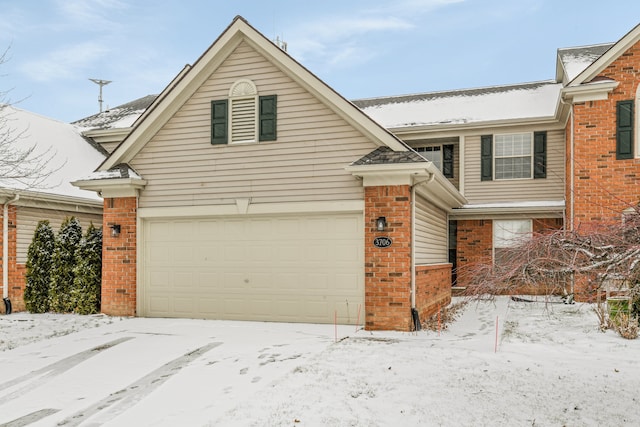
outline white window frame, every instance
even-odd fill
[[[414,147],[414,151],[415,150],[426,158],[431,162],[442,172],[443,168],[443,145],[428,145],[426,146],[422,146]],[[439,152],[440,158],[438,164],[432,160],[427,158],[426,153],[435,151]]]
[[[523,180],[528,180],[533,179],[534,163],[534,136],[533,132],[516,132],[512,133],[494,134],[493,139],[493,176],[494,180],[500,181]],[[506,136],[512,137],[518,135],[528,135],[530,140],[529,149],[530,166],[529,171],[529,177],[501,178],[498,177],[498,170],[497,161],[498,159],[517,158],[523,158],[528,156],[518,155],[508,155],[498,156],[497,149],[498,139]]]
[[[250,79],[238,79],[231,87],[229,91],[228,114],[228,140],[230,144],[258,143],[258,93],[255,85]],[[245,138],[233,137],[240,131],[239,127],[240,119],[234,116],[234,106],[239,103],[246,103],[250,107],[245,110],[246,118],[249,122],[244,130],[244,134],[250,136]]]
[[[530,219],[507,219],[503,220],[493,220],[492,229],[492,256],[494,264],[496,260],[496,249],[503,249],[517,246],[522,241],[531,237],[533,233],[533,221]]]

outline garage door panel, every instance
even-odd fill
[[[334,322],[334,314],[338,312],[338,321],[355,323],[356,317],[346,305],[356,307],[364,302],[364,259],[362,214],[314,214],[295,217],[245,217],[178,220],[151,219],[144,222],[144,253],[142,307],[142,315],[169,317],[195,317],[244,320],[269,320],[293,322]]]

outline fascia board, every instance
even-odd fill
[[[468,123],[462,124],[444,124],[391,128],[387,129],[399,137],[404,137],[415,134],[421,134],[428,135],[435,134],[439,137],[476,134],[478,130],[482,130],[501,127],[530,126],[535,126],[539,125],[548,127],[559,126],[559,115],[562,110],[559,102],[556,109],[557,114],[553,116],[532,118],[501,120]]]
[[[82,132],[82,135],[88,138],[90,138],[99,143],[106,142],[119,142],[123,141],[126,136],[132,131],[133,127],[129,127],[125,128],[105,129],[99,129]]]
[[[85,190],[95,191],[104,198],[117,197],[133,197],[137,196],[140,190],[144,189],[147,183],[146,180],[135,178],[122,178],[120,179],[109,179],[87,180],[82,180],[71,182],[72,185]]]
[[[462,208],[454,209],[450,214],[450,219],[488,219],[492,217],[519,216],[526,216],[530,217],[534,215],[541,218],[562,218],[564,213],[564,207],[552,206],[524,206],[520,207],[493,207],[471,208]]]
[[[346,170],[363,179],[363,186],[405,185],[414,186],[422,195],[448,211],[452,208],[463,206],[467,201],[464,197],[455,187],[431,162],[415,164],[392,164],[347,166]]]
[[[564,99],[568,99],[575,103],[590,101],[605,100],[607,99],[609,94],[620,84],[616,81],[601,81],[601,82],[582,84],[584,85],[566,87],[562,89],[561,94]]]
[[[63,208],[67,210],[80,211],[101,212],[103,204],[102,200],[93,199],[40,192],[24,190],[17,191],[17,190],[10,192],[9,190],[0,192],[0,198],[6,194],[7,198],[10,194],[12,199],[17,193],[21,197],[12,204],[18,206],[41,207],[50,209],[56,207]]]

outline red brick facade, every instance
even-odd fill
[[[25,266],[22,264],[17,264],[17,207],[10,204],[8,207],[8,235],[6,240],[3,235],[3,227],[0,227],[0,277],[4,277],[2,271],[3,267],[2,256],[4,252],[3,243],[8,240],[8,296],[11,302],[13,311],[23,311],[25,308],[23,297],[25,285]],[[0,304],[0,311],[4,312],[5,309],[4,304]],[[0,219],[4,211],[0,210]]]
[[[573,138],[574,160],[573,192],[574,213],[568,203],[568,216],[574,215],[574,228],[593,221],[619,220],[624,209],[637,205],[640,200],[640,159],[616,160],[616,102],[636,99],[640,75],[640,42],[634,45],[599,74],[594,80],[605,78],[614,80],[619,83],[606,100],[582,102],[574,105],[574,127]],[[567,167],[567,185],[571,185],[570,167]],[[568,131],[567,144],[571,144],[570,129]],[[638,105],[635,105],[635,115],[639,113]]]
[[[451,264],[439,264],[441,265],[420,266],[416,266],[415,270],[416,301],[416,305],[421,321],[423,321],[438,311],[440,307],[446,307],[451,301],[452,290],[451,289]]]
[[[457,265],[460,270],[479,264],[493,264],[493,222],[490,218],[485,220],[459,220],[457,227]],[[532,220],[532,229],[533,233],[542,233],[548,231],[561,229],[563,225],[563,220],[559,218],[539,218]],[[457,285],[463,287],[467,285],[468,276],[463,274],[458,277]]]
[[[365,187],[365,212],[364,217],[365,231],[365,325],[367,330],[411,330],[413,326],[411,314],[412,262],[411,238],[412,234],[412,212],[411,189],[407,184],[396,186],[379,186]],[[434,266],[422,266],[416,268],[416,304],[421,320],[437,311],[439,305],[447,305],[451,298],[451,263]],[[381,236],[392,239],[392,246],[385,248],[374,247],[374,239]],[[381,216],[385,217],[388,225],[385,231],[379,232],[376,228],[376,219]]]
[[[103,223],[103,259],[101,310],[105,314],[121,316],[134,316],[136,312],[136,270],[137,260],[136,255],[137,233],[137,197],[127,197],[125,198],[108,198],[104,200]],[[112,236],[112,225],[120,225],[120,235]]]
[[[365,187],[365,212],[364,216],[365,234],[365,324],[367,330],[381,330],[388,329],[411,330],[411,191],[408,185],[388,186]],[[373,245],[374,238],[381,236],[392,238],[392,246],[385,248],[378,248]],[[376,227],[376,219],[381,216],[385,216],[388,225],[384,232],[377,232]]]

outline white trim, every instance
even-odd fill
[[[72,185],[80,188],[86,190],[94,191],[98,192],[100,196],[104,198],[127,197],[137,197],[140,190],[142,190],[146,185],[148,181],[138,178],[122,178],[118,179],[108,179],[82,180],[71,182]]]
[[[247,207],[246,215],[301,214],[303,213],[324,212],[364,212],[364,200],[346,200],[344,201],[314,202],[303,202],[250,204]],[[206,206],[157,207],[141,208],[138,209],[138,217],[143,219],[154,218],[183,217],[237,216],[239,213],[235,199],[233,204]]]
[[[561,90],[561,98],[569,100],[573,103],[578,103],[590,101],[607,100],[608,96],[619,84],[619,82],[611,80],[600,81],[576,86],[566,87]]]
[[[498,181],[530,180],[534,179],[534,132],[514,132],[510,133],[501,133],[493,134],[492,159],[492,165],[493,181]],[[497,170],[496,161],[498,157],[496,153],[496,140],[498,136],[503,136],[524,135],[526,134],[530,135],[530,152],[528,157],[530,158],[530,173],[528,177],[512,178],[497,178],[496,175]],[[528,156],[521,155],[517,156],[513,155],[511,156],[500,156],[499,159],[512,158],[524,158]]]

